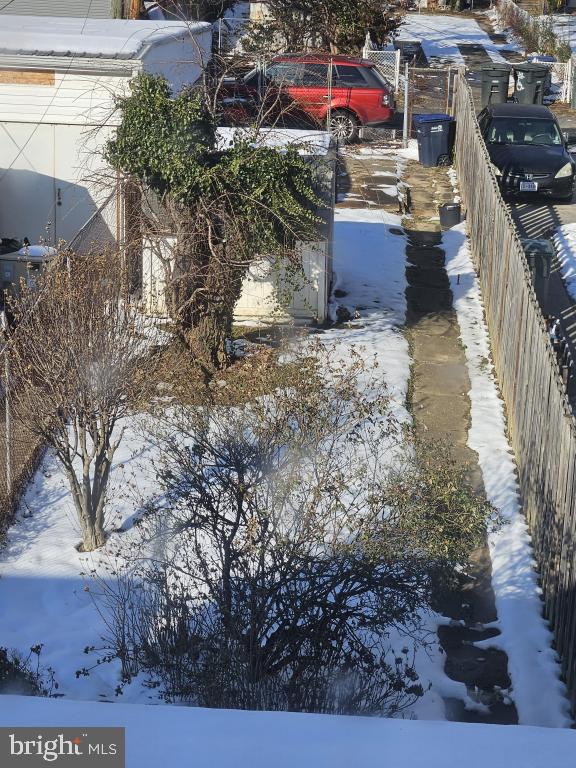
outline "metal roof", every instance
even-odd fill
[[[8,3],[3,1],[0,6],[0,15],[17,15],[56,16],[90,18],[112,18],[112,0],[12,0]]]
[[[2,17],[0,25],[0,56],[76,57],[115,59],[139,59],[150,46],[186,37],[210,29],[210,24],[199,22],[105,19],[93,19],[7,15]]]

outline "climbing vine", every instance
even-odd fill
[[[322,203],[314,191],[315,169],[296,146],[283,147],[281,151],[266,145],[258,131],[229,131],[225,136],[217,132],[215,120],[202,90],[185,90],[174,97],[165,78],[144,74],[133,80],[131,94],[117,102],[121,117],[116,136],[106,145],[105,156],[110,165],[138,187],[141,198],[141,224],[145,234],[169,233],[170,249],[158,245],[157,254],[164,267],[167,309],[179,334],[207,371],[223,367],[228,362],[227,347],[235,305],[239,298],[244,278],[251,264],[263,256],[298,267],[295,242],[315,239],[319,219],[313,211]]]

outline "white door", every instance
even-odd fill
[[[29,238],[32,243],[44,240],[53,244],[56,236],[54,231],[55,219],[55,130],[53,124],[15,123],[5,122],[0,124],[0,237]]]
[[[29,238],[33,244],[42,240],[54,245],[61,240],[70,242],[96,211],[113,186],[114,179],[102,169],[105,165],[101,157],[102,147],[107,137],[106,129],[87,128],[83,126],[0,122],[0,237]]]

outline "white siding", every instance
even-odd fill
[[[3,1],[0,14],[14,15],[53,16],[91,18],[111,18],[111,0],[13,0],[8,6]]]
[[[54,124],[99,125],[109,120],[114,108],[114,96],[126,93],[130,77],[124,76],[106,75],[95,72],[82,74],[74,71],[55,73],[54,85],[19,85],[0,82],[0,113],[2,121],[27,122]]]

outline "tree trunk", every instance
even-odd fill
[[[93,551],[101,547],[105,544],[106,539],[104,530],[101,524],[99,524],[95,521],[91,521],[87,525],[83,526],[82,551],[87,552]]]
[[[92,495],[91,487],[79,482],[73,473],[68,468],[67,472],[70,482],[71,491],[81,528],[82,534],[81,550],[85,552],[94,551],[105,544],[106,538],[104,527],[104,499],[101,494],[96,502]]]
[[[225,368],[229,361],[227,346],[227,341],[231,331],[231,318],[225,310],[206,307],[203,312],[198,312],[196,319],[192,327],[186,330],[185,339],[187,345],[195,357],[208,372],[212,372]]]

